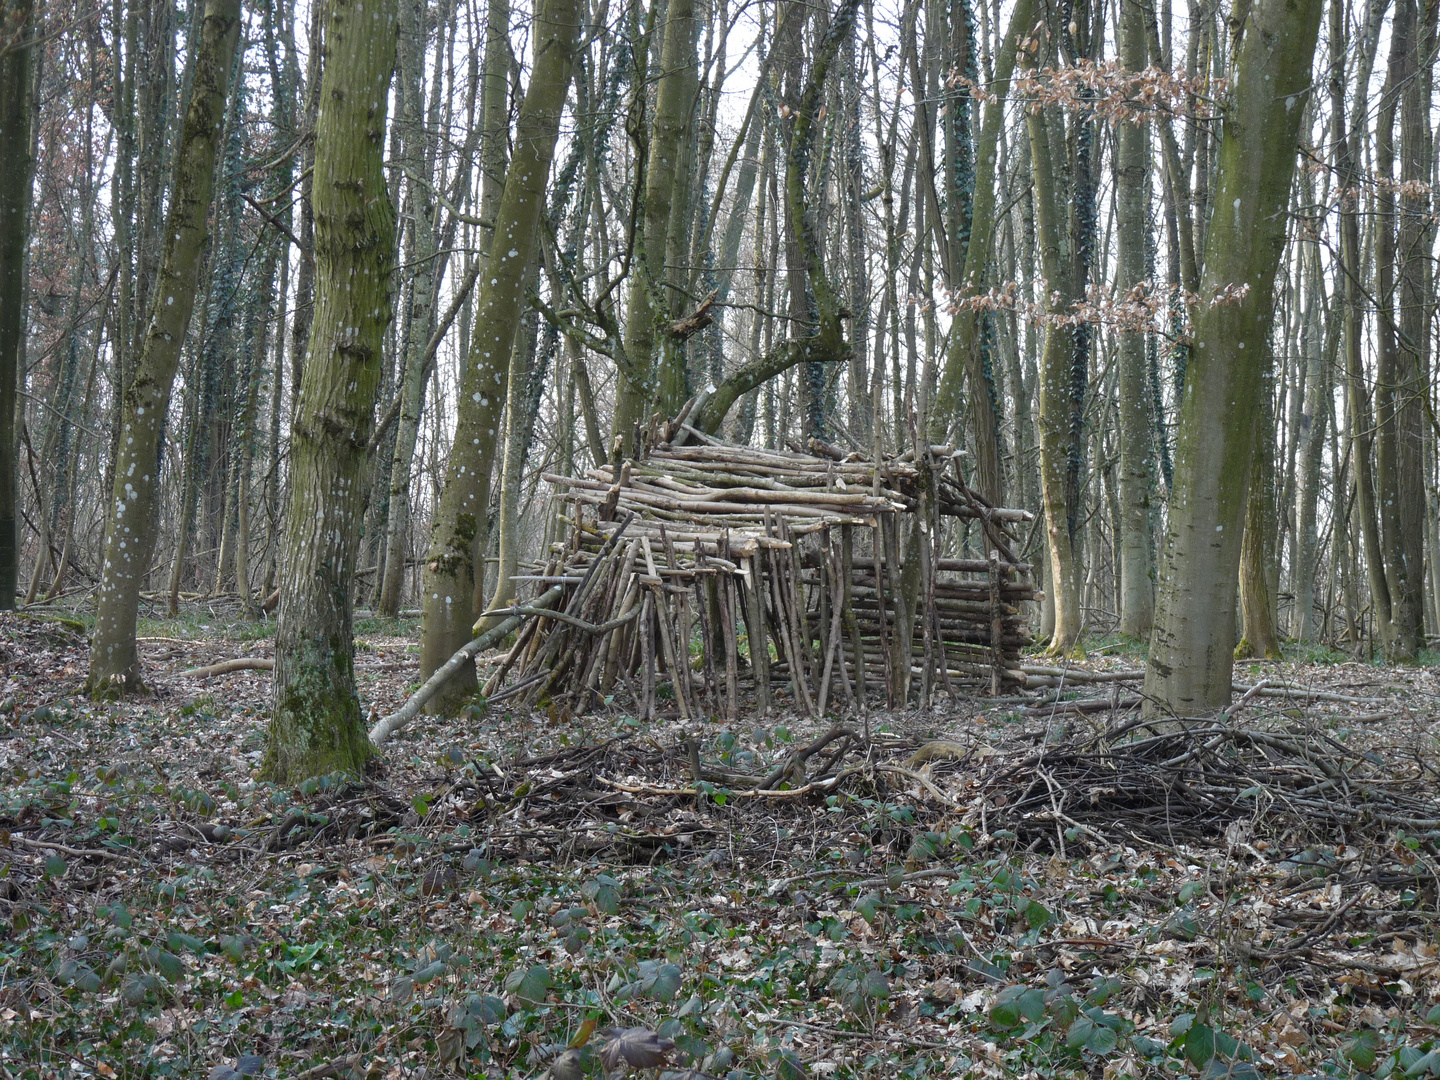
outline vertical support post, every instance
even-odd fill
[[[850,637],[855,675],[855,693],[860,709],[866,708],[867,680],[863,647],[853,603],[854,549],[854,526],[847,523],[841,526],[841,578],[843,586],[843,608],[846,631]]]
[[[738,646],[735,622],[734,583],[728,570],[721,568],[718,576],[719,617],[722,623],[722,631],[725,653],[725,716],[728,721],[738,720]],[[718,547],[720,558],[729,561],[729,528],[722,531]]]
[[[748,583],[745,591],[748,629],[752,672],[755,679],[759,703],[762,715],[768,715],[771,706],[770,693],[769,649],[764,610],[763,548],[748,558]]]
[[[1003,626],[1001,592],[1002,569],[998,550],[992,547],[989,552],[990,570],[989,574],[991,621],[990,631],[992,658],[991,696],[999,696],[1001,688],[1003,665]]]

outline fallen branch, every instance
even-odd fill
[[[376,747],[380,746],[418,714],[421,708],[439,692],[456,672],[476,655],[500,641],[520,624],[522,615],[512,615],[457,650],[396,712],[382,718],[370,729],[369,738]],[[539,596],[528,607],[537,613],[554,616],[549,609],[558,602],[562,594],[562,588],[556,585]]]
[[[842,779],[860,770],[853,769],[792,789],[769,790],[765,789],[729,790],[725,792],[728,798],[795,798],[818,791],[828,791]],[[663,796],[686,796],[693,797],[704,793],[694,787],[673,788],[647,784],[627,784],[597,776],[593,779],[608,787],[631,794],[639,794]]]
[[[31,849],[50,850],[76,858],[101,858],[116,861],[133,861],[132,856],[100,849],[79,849],[61,844],[45,841],[32,840],[16,834],[10,834],[9,839],[11,843],[16,843]]]
[[[875,771],[903,777],[919,784],[940,801],[951,808],[960,809],[965,809],[943,792],[931,781],[919,773],[900,766],[878,764],[873,767]]]
[[[1076,668],[1033,665],[1023,665],[1019,668],[1028,676],[1062,679],[1065,683],[1086,684],[1132,681],[1142,681],[1146,674],[1143,669],[1137,670],[1104,671],[1094,672]],[[1027,679],[1027,685],[1037,685],[1030,683]]]
[[[274,670],[275,659],[251,657],[229,660],[202,667],[184,670],[179,674],[191,677],[206,678],[243,670]]]
[[[1255,691],[1258,696],[1273,698],[1302,699],[1306,701],[1316,701],[1355,705],[1366,704],[1383,704],[1385,699],[1370,697],[1358,697],[1279,684],[1267,684],[1253,687],[1234,682],[1231,689],[1235,692],[1248,693]]]

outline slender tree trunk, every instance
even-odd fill
[[[406,542],[410,521],[410,487],[427,371],[424,354],[434,319],[436,237],[434,227],[434,201],[425,185],[414,178],[425,173],[427,159],[422,94],[425,47],[425,0],[401,0],[401,24],[397,64],[401,89],[397,103],[397,123],[403,124],[401,152],[407,169],[415,175],[407,179],[415,268],[411,283],[408,339],[404,344],[403,374],[396,392],[400,397],[400,412],[389,470],[388,513],[377,610],[382,617],[394,618],[398,613],[406,563]]]
[[[1063,122],[1054,106],[1046,106],[1028,116],[1038,249],[1045,282],[1045,310],[1050,320],[1046,328],[1039,369],[1040,390],[1038,419],[1041,485],[1049,553],[1046,593],[1055,610],[1050,652],[1066,655],[1079,647],[1082,625],[1082,572],[1077,547],[1077,507],[1072,504],[1070,460],[1077,453],[1072,432],[1073,380],[1076,346],[1072,327],[1066,323],[1075,296],[1071,239],[1066,228],[1064,206],[1070,186],[1066,179]]]
[[[155,497],[158,489],[160,438],[182,345],[189,325],[206,234],[217,152],[223,133],[226,88],[239,31],[239,0],[207,0],[197,45],[191,94],[179,151],[164,238],[164,251],[133,382],[126,387],[120,406],[120,440],[116,457],[88,685],[92,693],[143,687],[135,638],[139,593],[147,573],[154,545]]]
[[[1318,310],[1322,286],[1316,259],[1311,259],[1311,301],[1308,316],[1312,323],[1306,355],[1300,359],[1307,367],[1304,398],[1297,428],[1298,451],[1295,561],[1292,572],[1296,617],[1292,636],[1301,641],[1317,641],[1322,620],[1316,609],[1315,583],[1318,558],[1318,509],[1329,409],[1327,405],[1334,393],[1331,372],[1338,338],[1339,320],[1333,313],[1324,329],[1325,341],[1321,341],[1321,328]]]
[[[1002,500],[999,430],[993,374],[982,355],[983,341],[979,311],[963,306],[955,313],[948,350],[931,412],[930,437],[939,443],[947,440],[958,416],[961,384],[969,378],[969,417],[977,453],[974,481],[984,495],[996,502]],[[984,287],[995,247],[1000,135],[1004,120],[1005,102],[1021,42],[1033,29],[1033,0],[1019,0],[996,59],[994,79],[986,89],[994,97],[986,102],[974,156],[974,201],[963,245],[958,245],[962,261],[956,287],[961,300],[972,297]]]
[[[24,306],[30,194],[33,164],[31,131],[35,106],[30,69],[33,0],[0,0],[0,610],[14,608],[18,586],[19,552],[18,516],[19,468],[17,429],[18,393],[24,365],[26,312]]]
[[[1234,650],[1237,659],[1254,657],[1279,660],[1281,651],[1270,571],[1279,555],[1276,533],[1275,496],[1275,431],[1273,383],[1273,356],[1266,342],[1267,370],[1264,376],[1250,466],[1239,576],[1239,594],[1241,609],[1241,639]]]
[[[292,488],[282,560],[272,719],[263,771],[268,779],[285,784],[336,771],[359,773],[373,752],[363,727],[353,670],[352,589],[369,469],[366,447],[374,425],[386,328],[390,320],[395,221],[383,167],[387,98],[396,58],[397,0],[332,0],[326,11],[326,58],[315,144],[314,200],[317,295],[308,353],[292,431]]]
[[[511,359],[508,385],[504,451],[500,472],[496,582],[488,604],[489,609],[498,609],[510,603],[515,597],[514,577],[518,571],[522,528],[520,502],[525,457],[534,435],[534,416],[531,412],[530,390],[535,359],[537,330],[535,313],[527,311],[522,317]],[[536,276],[532,265],[530,288],[536,285]]]
[[[1230,700],[1235,634],[1236,587],[1256,414],[1264,388],[1265,340],[1271,329],[1274,278],[1284,244],[1290,190],[1297,158],[1297,141],[1322,9],[1321,0],[1261,0],[1250,8],[1236,48],[1231,93],[1219,144],[1215,207],[1207,232],[1200,304],[1192,311],[1195,347],[1188,368],[1177,441],[1176,478],[1161,566],[1159,599],[1145,687],[1153,709],[1184,715],[1223,708]],[[1225,289],[1243,289],[1244,297],[1207,303]]]
[[[1137,329],[1121,327],[1118,344],[1120,469],[1119,480],[1119,632],[1135,638],[1147,638],[1153,626],[1154,604],[1150,500],[1154,485],[1153,427],[1148,402],[1148,377],[1145,335]],[[1145,123],[1120,123],[1116,148],[1116,228],[1119,301],[1143,301],[1139,292],[1146,278],[1147,193],[1145,179],[1150,166],[1149,136]],[[1120,49],[1122,65],[1129,71],[1140,72],[1147,66],[1144,15],[1140,0],[1123,0],[1120,17]]]
[[[666,282],[666,258],[672,215],[683,211],[675,205],[677,180],[688,163],[682,160],[682,149],[695,95],[694,0],[670,0],[666,12],[653,115],[644,144],[643,213],[638,229],[630,274],[623,354],[617,361],[619,371],[614,432],[617,446],[627,445],[632,431],[658,403],[664,410],[677,406],[684,393],[682,350],[665,345],[670,303]],[[662,354],[672,362],[662,366]]]
[[[1435,304],[1426,287],[1426,268],[1432,256],[1434,232],[1429,220],[1430,196],[1419,194],[1432,179],[1433,154],[1429,127],[1436,20],[1440,5],[1430,0],[1417,10],[1416,0],[1398,0],[1408,10],[1404,78],[1400,95],[1400,192],[1397,223],[1397,337],[1393,371],[1393,435],[1397,484],[1394,488],[1393,535],[1387,536],[1387,554],[1393,581],[1394,616],[1399,656],[1414,657],[1425,643],[1425,485],[1415,480],[1423,476],[1425,463],[1428,323]]]
[[[523,292],[540,227],[544,195],[570,79],[572,55],[579,17],[575,0],[546,0],[536,23],[534,66],[516,129],[514,153],[495,218],[495,236],[481,277],[470,351],[461,385],[456,430],[442,494],[435,515],[422,588],[421,678],[427,678],[470,638],[477,569],[475,538],[486,509],[506,388],[505,376],[524,304]],[[452,678],[447,690],[431,701],[436,712],[448,709],[475,688],[474,666],[470,663]]]

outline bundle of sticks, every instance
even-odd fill
[[[959,685],[981,685],[994,693],[1025,682],[1018,654],[1028,635],[1018,604],[1038,597],[1025,576],[1029,566],[1014,559],[1002,525],[1029,515],[984,504],[956,477],[937,480],[954,454],[932,447],[919,464],[913,454],[872,461],[813,442],[819,452],[760,450],[708,440],[700,446],[661,443],[637,459],[591,469],[584,478],[542,474],[572,504],[571,533],[540,574],[525,575],[540,589],[560,589],[563,599],[550,610],[536,611],[484,689],[491,701],[515,696],[532,705],[565,700],[577,712],[627,692],[641,717],[655,716],[667,698],[682,717],[739,715],[743,683],[761,712],[788,696],[791,707],[819,716],[842,697],[849,707],[863,706],[871,690],[882,688],[890,704],[908,700],[917,682],[924,698]],[[940,557],[940,516],[978,518],[990,555],[983,560]],[[902,536],[902,519],[919,526]]]

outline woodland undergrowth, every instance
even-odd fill
[[[595,716],[470,705],[459,718],[418,720],[394,740],[364,781],[331,776],[284,788],[258,782],[269,702],[268,671],[195,678],[184,671],[230,658],[270,656],[267,627],[201,608],[174,622],[142,624],[142,655],[153,696],[115,703],[85,699],[86,642],[74,626],[25,615],[0,616],[0,1077],[360,1077],[600,1075],[617,1062],[598,1026],[654,1031],[672,1077],[1440,1076],[1440,849],[1440,677],[1430,668],[1298,660],[1241,668],[1236,677],[1293,692],[1248,697],[1219,720],[1142,725],[1111,684],[1054,689],[1029,702],[943,697],[934,712],[876,710],[810,722],[792,714],[638,725],[619,698]],[[414,624],[360,621],[356,667],[365,709],[393,710],[416,674]],[[1134,667],[1101,653],[1086,668]]]

